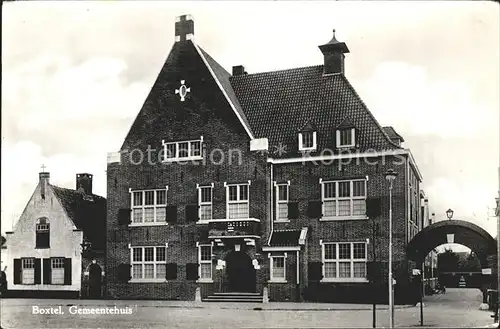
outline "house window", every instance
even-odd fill
[[[43,217],[37,220],[36,225],[36,240],[35,247],[38,248],[50,248],[50,226],[49,221],[47,218]]]
[[[288,184],[280,184],[276,185],[276,187],[277,191],[276,196],[277,194],[277,201],[276,199],[277,204],[276,206],[277,220],[288,220],[288,210],[289,192],[289,188]]]
[[[320,182],[323,186],[322,190],[323,212],[324,217],[333,219],[336,218],[366,218],[366,179],[361,179],[359,180],[333,181]]]
[[[51,258],[51,284],[56,284],[63,285],[64,283],[64,258]]]
[[[199,201],[199,216],[200,220],[208,220],[212,219],[212,186],[205,186],[203,187],[199,187],[198,189]]]
[[[35,283],[34,276],[34,266],[34,258],[23,258],[21,259],[22,263],[22,272],[21,283],[24,284],[33,284]]]
[[[346,243],[322,243],[323,276],[325,281],[366,281],[366,267],[367,257],[366,242],[348,242]]]
[[[132,213],[132,223],[166,223],[166,197],[167,189],[162,189],[160,190],[154,190],[132,191],[131,195]]]
[[[271,281],[286,281],[286,255],[274,255],[269,258],[271,259],[270,266],[270,277]]]
[[[316,148],[317,133],[314,131],[304,131],[300,133],[299,134],[299,151],[315,150]]]
[[[340,148],[343,147],[350,147],[355,146],[355,130],[356,129],[353,128],[349,129],[337,130],[336,146]]]
[[[199,273],[199,277],[201,281],[211,281],[212,279],[212,246],[210,245],[199,245],[198,250]]]
[[[198,160],[202,159],[202,150],[203,136],[201,139],[197,140],[177,142],[172,142],[166,143],[163,141],[165,155],[164,156],[164,161],[192,160]]]
[[[227,210],[228,218],[231,219],[249,218],[249,184],[247,183],[245,184],[227,185]]]
[[[132,280],[143,280],[145,281],[158,279],[163,280],[166,278],[166,249],[164,245],[159,247],[131,247]]]

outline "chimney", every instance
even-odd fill
[[[188,40],[190,40],[194,38],[194,23],[193,19],[191,15],[184,15],[176,17],[175,24],[175,42],[182,42]]]
[[[232,70],[232,74],[233,76],[237,76],[246,75],[247,73],[243,65],[239,65],[237,66],[233,66]]]
[[[48,172],[40,172],[39,175],[40,192],[42,199],[45,199],[46,192],[47,188],[47,186],[49,183],[50,173]]]
[[[321,45],[319,47],[324,56],[324,74],[337,74],[339,73],[344,74],[344,63],[345,53],[349,53],[349,50],[344,42],[340,42],[336,39],[335,34],[335,30],[333,30],[333,37],[327,44]]]
[[[83,190],[87,195],[91,195],[92,193],[92,174],[85,173],[81,173],[76,175],[76,190],[83,189]]]

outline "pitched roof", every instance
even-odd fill
[[[398,134],[392,126],[387,126],[382,128],[384,129],[384,130],[391,140],[392,139],[400,139],[401,142],[404,142],[404,140],[402,136]]]
[[[274,247],[275,246],[298,246],[299,244],[299,239],[301,231],[300,229],[298,230],[276,230],[271,233],[271,237],[269,245]]]
[[[85,238],[92,243],[95,248],[104,247],[105,241],[106,205],[106,198],[94,194],[88,195],[81,191],[58,187],[54,185],[50,185],[65,211],[78,230],[82,230]]]
[[[348,118],[352,125],[358,129],[358,142],[360,151],[365,151],[370,149],[383,150],[398,149],[397,145],[393,143],[365,105],[345,76],[341,74],[323,76],[323,65],[313,66],[230,77],[229,81],[255,134],[255,138],[268,138],[270,147],[283,143],[288,151],[283,157],[293,156],[298,153],[297,133],[307,121],[314,122],[318,129],[317,140],[319,149],[334,148],[334,129]]]

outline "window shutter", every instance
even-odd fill
[[[64,284],[67,285],[71,285],[72,283],[72,259],[70,258],[65,258],[64,261]]]
[[[123,208],[118,210],[118,224],[121,225],[127,225],[131,223],[131,209],[125,208]]]
[[[35,258],[34,261],[34,283],[37,284],[41,284],[41,259],[39,258]]]
[[[21,264],[21,259],[14,259],[14,263],[13,280],[14,284],[21,284],[21,275],[22,271]]]
[[[195,222],[199,220],[198,211],[198,205],[186,205],[185,211],[186,213],[186,221],[189,222]]]
[[[166,266],[166,279],[169,280],[176,280],[177,278],[177,264],[175,263],[168,263]]]
[[[309,263],[308,264],[308,277],[309,281],[319,281],[323,278],[322,269],[323,263],[321,262],[311,262]]]
[[[379,262],[373,262],[373,261],[367,263],[367,279],[372,283],[376,283],[381,282],[381,263]]]
[[[199,264],[195,263],[190,263],[186,264],[186,279],[189,280],[197,280],[199,277],[198,272],[198,268]]]
[[[120,264],[118,267],[117,272],[118,280],[124,282],[128,282],[131,278],[131,265],[129,264]]]
[[[173,206],[167,206],[166,209],[166,219],[167,223],[172,224],[178,223],[177,222],[177,206]]]
[[[370,218],[375,218],[380,216],[381,214],[381,202],[380,198],[368,198],[366,201],[366,215]]]
[[[51,262],[50,258],[44,258],[43,261],[43,284],[51,284]]]
[[[308,206],[308,210],[307,210],[309,219],[310,218],[320,218],[323,216],[322,211],[322,201],[315,200],[313,201],[309,201]]]
[[[288,219],[298,219],[299,215],[299,213],[298,202],[289,202],[288,205]]]
[[[209,242],[209,233],[208,229],[204,228],[198,228],[197,237],[197,241],[200,242]]]

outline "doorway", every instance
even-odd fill
[[[246,253],[239,251],[232,251],[227,255],[225,259],[226,265],[226,271],[228,279],[229,289],[230,292],[256,292],[256,272],[253,265],[250,257]]]
[[[89,270],[89,298],[93,299],[97,299],[101,298],[102,273],[102,269],[101,268],[97,263],[94,263],[90,265]]]

